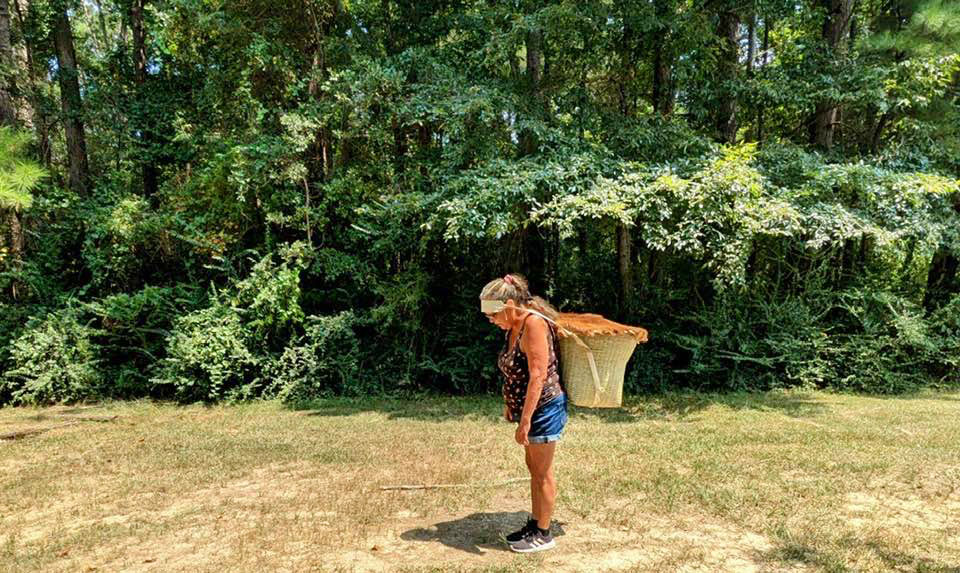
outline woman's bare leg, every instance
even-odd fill
[[[540,489],[537,484],[537,481],[534,474],[534,468],[529,447],[525,448],[525,460],[531,477],[530,482],[531,501],[532,507],[531,513],[534,519],[537,519],[540,513],[541,507],[541,500]]]
[[[553,464],[556,442],[550,442],[545,444],[530,444],[526,446],[526,454],[527,464],[531,474],[531,490],[534,516],[538,523],[538,527],[545,529],[549,528],[554,508],[557,488],[553,472]]]

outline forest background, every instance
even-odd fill
[[[651,331],[626,370],[627,391],[813,388],[889,393],[960,384],[960,4],[946,0],[730,0],[436,1],[0,0],[0,243],[0,405],[146,396],[209,401],[437,391],[460,394],[497,391],[494,356],[503,336],[478,314],[477,296],[484,283],[507,272],[520,272],[563,312],[595,312]]]

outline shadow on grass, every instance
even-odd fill
[[[625,398],[623,407],[607,409],[574,408],[575,415],[587,418],[596,418],[602,421],[614,423],[647,420],[682,421],[693,421],[700,411],[716,405],[735,410],[777,411],[788,416],[798,418],[813,417],[825,412],[828,405],[810,393],[787,392],[748,393],[744,392],[720,394],[714,393],[681,392],[664,394],[632,396]]]
[[[889,549],[877,542],[873,541],[865,545],[876,553],[890,570],[909,570],[921,572],[940,573],[956,573],[960,572],[960,568],[957,564],[949,565],[941,563],[927,557],[923,556],[910,555],[906,553]]]
[[[408,541],[435,542],[473,554],[483,554],[489,551],[510,551],[503,537],[521,527],[528,517],[529,513],[521,512],[505,512],[475,513],[456,520],[439,522],[430,527],[415,528],[402,533],[401,538]],[[554,536],[561,536],[565,534],[562,522],[554,521],[551,527]]]
[[[454,396],[421,395],[401,398],[373,397],[351,398],[334,398],[318,399],[299,403],[291,406],[292,409],[300,411],[307,416],[349,416],[369,412],[375,412],[383,414],[390,418],[400,418],[439,422],[472,418],[493,421],[502,420],[502,401],[497,397],[487,395],[459,397]]]
[[[737,393],[715,394],[688,392],[650,395],[628,396],[621,408],[586,408],[571,406],[570,417],[595,418],[608,423],[627,423],[647,420],[692,421],[698,412],[715,405],[736,410],[778,411],[785,415],[796,418],[814,417],[825,412],[828,406],[820,399],[810,393],[773,391],[765,393]],[[497,395],[461,396],[418,395],[403,398],[370,397],[360,398],[328,398],[302,402],[290,407],[309,416],[348,416],[368,412],[378,412],[390,418],[401,418],[440,422],[470,418],[494,421],[502,420],[503,403]]]
[[[825,571],[848,571],[849,567],[842,558],[798,540],[783,540],[777,546],[763,554],[763,559],[766,563],[781,565],[785,563],[800,563],[804,565],[817,567]],[[848,540],[871,550],[883,563],[886,571],[912,571],[928,573],[960,573],[960,566],[946,564],[924,556],[911,555],[885,547],[883,543],[873,540],[865,542],[852,539]]]

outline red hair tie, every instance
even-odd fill
[[[509,274],[504,276],[503,280],[507,283],[511,285],[516,286],[512,279],[512,278]]]

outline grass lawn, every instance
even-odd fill
[[[502,482],[526,475],[521,447],[512,442],[513,426],[499,419],[502,405],[495,397],[335,400],[316,402],[313,409],[294,411],[269,401],[237,406],[178,406],[145,401],[112,403],[80,408],[0,408],[0,435],[37,427],[51,430],[0,442],[0,570],[5,571],[458,571],[960,571],[960,393],[932,393],[896,398],[792,392],[718,395],[682,394],[630,399],[622,410],[574,410],[555,462],[560,493],[555,520],[558,548],[537,555],[513,555],[497,538],[524,523],[529,501],[528,484]],[[467,484],[471,487],[385,492],[379,487],[396,484]]]

